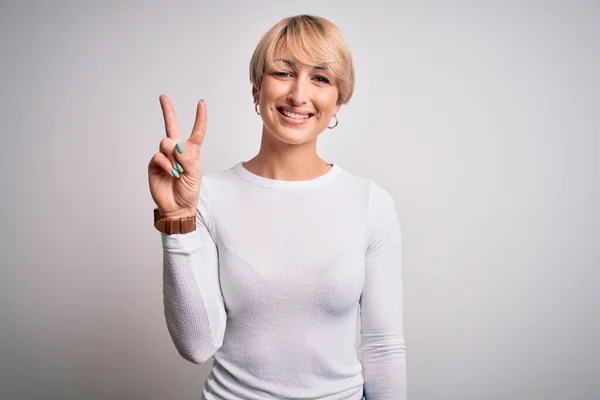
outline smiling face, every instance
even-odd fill
[[[323,65],[306,65],[295,60],[290,56],[276,57],[271,69],[266,71],[262,79],[260,90],[253,86],[253,99],[258,103],[265,131],[279,140],[289,144],[300,144],[314,141],[327,126],[333,117],[339,110],[341,106],[338,102],[339,94],[337,77]]]
[[[254,102],[258,104],[263,122],[263,139],[271,141],[266,145],[284,142],[289,144],[316,143],[316,138],[327,126],[343,104],[347,104],[352,96],[354,85],[354,70],[351,54],[338,28],[332,23],[324,18],[308,15],[299,15],[283,19],[275,25],[262,37],[253,54],[250,64],[250,80],[253,86],[252,91]]]

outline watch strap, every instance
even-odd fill
[[[196,216],[194,215],[182,217],[170,218],[163,218],[160,214],[158,208],[154,208],[154,225],[156,229],[163,233],[170,234],[183,234],[191,232],[196,229]]]

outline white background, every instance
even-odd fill
[[[208,130],[201,161],[203,172],[221,171],[253,156],[259,148],[261,121],[253,109],[248,72],[249,59],[262,34],[283,17],[303,13],[324,16],[340,26],[354,54],[357,78],[355,96],[339,113],[339,126],[320,137],[320,156],[356,174],[372,179],[394,194],[403,230],[405,309],[410,399],[523,399],[600,399],[599,203],[598,152],[600,145],[600,4],[595,1],[369,1],[358,4],[332,0],[295,2],[121,1],[13,1],[0,4],[1,185],[0,352],[0,397],[10,399],[198,399],[209,367],[190,364],[178,355],[168,335],[162,309],[162,253],[159,233],[152,228],[152,203],[147,184],[147,164],[164,134],[158,96],[166,92],[174,103],[183,130],[191,130],[196,102],[202,97],[208,105]]]

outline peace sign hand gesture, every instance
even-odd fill
[[[150,161],[148,168],[149,185],[152,197],[159,209],[160,214],[165,218],[179,217],[195,215],[200,191],[201,174],[199,162],[200,150],[205,136],[207,113],[204,101],[198,102],[195,122],[190,136],[187,141],[181,142],[180,133],[173,106],[166,95],[160,95],[160,102],[165,123],[166,137],[161,140],[159,152],[155,154]]]

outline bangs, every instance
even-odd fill
[[[275,61],[284,58],[290,58],[300,63],[312,66],[322,66],[331,71],[337,76],[339,64],[343,62],[342,57],[337,50],[330,38],[326,37],[325,33],[318,25],[312,24],[307,21],[300,23],[294,21],[282,29],[278,36],[267,49],[266,53],[265,62],[266,71],[271,71],[276,68]]]

